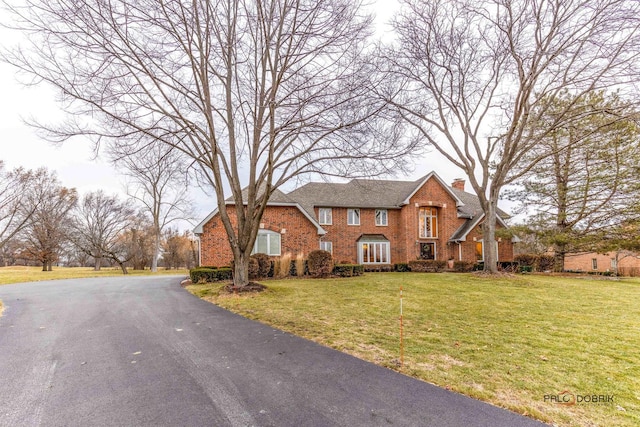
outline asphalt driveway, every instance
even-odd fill
[[[180,277],[125,277],[69,280],[0,286],[0,297],[6,308],[0,320],[0,426],[378,426],[474,426],[511,427],[544,425],[501,409],[410,378],[233,314],[196,298],[179,287]]]

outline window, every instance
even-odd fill
[[[348,216],[347,220],[347,224],[350,225],[360,225],[360,209],[348,209],[347,212],[347,216]]]
[[[483,252],[483,242],[481,241],[477,241],[475,244],[475,251],[476,261],[480,262],[484,261]]]
[[[375,212],[375,220],[376,226],[387,226],[388,224],[388,214],[386,209],[377,209]]]
[[[592,260],[592,268],[593,270],[597,270],[598,269],[597,260],[598,259],[594,258]]]
[[[479,262],[484,262],[484,247],[483,240],[479,240],[475,242],[475,253],[476,261]],[[499,244],[496,240],[495,245],[495,249],[496,261],[499,261]]]
[[[359,254],[361,263],[366,264],[390,264],[390,254],[389,252],[390,246],[389,242],[359,242]]]
[[[435,243],[430,242],[432,243],[420,243],[420,259],[427,260],[435,260]]]
[[[617,259],[615,258],[611,258],[611,269],[615,270],[616,268],[617,270]]]
[[[328,241],[320,241],[320,249],[332,253],[332,242]]]
[[[268,230],[259,230],[256,239],[252,253],[263,253],[272,256],[279,256],[281,253],[281,237],[280,233],[275,232]]]
[[[332,209],[330,208],[319,208],[319,224],[322,225],[331,225],[332,223]]]
[[[422,207],[419,211],[419,237],[424,238],[437,238],[437,209],[434,207]]]

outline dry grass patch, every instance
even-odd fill
[[[219,296],[215,286],[198,285],[190,287],[191,291],[233,311],[392,369],[398,369],[399,351],[399,286],[404,287],[405,361],[403,372],[421,379],[560,426],[580,426],[599,425],[640,426],[640,365],[636,362],[640,349],[640,305],[640,279],[614,281],[542,276],[486,277],[463,274],[377,273],[353,278],[317,280],[277,280],[265,282],[269,288],[264,293],[247,297]],[[573,406],[564,406],[544,400],[545,395],[555,395],[567,389],[577,395],[614,395],[614,404],[594,404],[582,402]]]
[[[54,267],[52,272],[43,272],[41,267],[10,266],[12,267],[0,267],[0,285],[49,280],[98,277],[119,276],[123,276],[122,271],[118,268],[103,268],[99,271],[94,271],[93,268],[83,267]],[[177,274],[188,276],[188,272],[186,269],[176,270],[166,270],[162,269],[156,273],[152,273],[148,270],[129,270],[129,275]]]

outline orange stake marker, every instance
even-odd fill
[[[401,284],[400,289],[400,319],[399,317],[400,323],[400,366],[401,370],[403,368],[404,356],[403,333],[403,289]]]

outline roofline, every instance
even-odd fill
[[[426,175],[409,195],[405,199],[401,204],[406,205],[410,203],[410,200],[417,192],[430,178],[434,177],[440,184],[456,202],[456,206],[463,206],[464,204],[460,198],[453,192],[449,185],[445,183],[443,179],[432,170],[430,173]]]
[[[474,219],[470,219],[471,223],[466,232],[458,239],[453,240],[449,238],[449,241],[457,242],[466,241],[466,238],[470,231],[473,230],[484,218],[486,214],[483,213],[479,215]],[[496,214],[496,222],[503,226],[503,227],[508,228],[508,226],[500,216]],[[465,222],[460,228],[467,226]],[[457,229],[454,233],[454,236],[457,232]]]
[[[268,202],[266,206],[281,206],[296,207],[317,229],[319,235],[324,235],[327,233],[316,220],[309,215],[309,213],[304,210],[301,205],[297,203],[279,202]],[[215,208],[210,214],[193,229],[193,233],[197,235],[203,234],[203,229],[204,225],[212,219],[218,212],[218,208]],[[235,203],[226,203],[226,205],[235,205]]]
[[[208,216],[197,225],[194,227],[193,232],[194,234],[199,235],[203,234],[203,229],[204,225],[212,219],[218,212],[218,208],[215,208]]]

